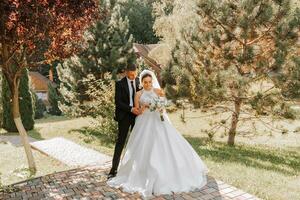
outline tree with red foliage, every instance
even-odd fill
[[[0,68],[5,78],[7,79],[12,96],[12,108],[14,121],[19,132],[24,146],[30,170],[35,172],[36,168],[31,149],[28,141],[27,134],[20,117],[19,104],[19,97],[18,90],[20,82],[21,72],[23,68],[31,68],[46,63],[50,63],[55,60],[67,58],[81,49],[82,43],[80,43],[84,31],[91,25],[98,14],[98,4],[96,0],[6,0],[1,0],[0,4]]]

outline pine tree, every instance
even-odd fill
[[[132,46],[133,46],[133,37],[129,33],[129,22],[126,16],[124,19],[121,15],[121,10],[120,4],[109,1],[110,3],[106,6],[106,11],[101,12],[107,12],[105,19],[96,23],[95,27],[91,28],[90,32],[87,34],[88,46],[87,50],[80,56],[80,61],[82,65],[88,67],[87,72],[94,73],[98,73],[99,78],[103,78],[105,73],[109,72],[115,75],[127,66],[133,63],[135,58]]]
[[[32,95],[34,104],[34,112],[35,114],[34,119],[40,119],[44,117],[44,112],[46,111],[46,107],[42,99],[39,99],[37,95],[34,91],[31,90]]]
[[[99,11],[102,16],[101,21],[98,21],[86,34],[87,48],[82,54],[75,56],[67,60],[58,67],[58,74],[61,82],[59,90],[63,97],[64,110],[83,115],[87,115],[85,107],[83,105],[85,101],[91,101],[92,97],[86,93],[89,87],[87,79],[91,76],[103,80],[109,84],[111,80],[105,79],[105,74],[111,74],[112,79],[117,79],[116,75],[121,71],[135,62],[135,55],[133,49],[133,38],[129,31],[129,22],[126,16],[124,19],[121,14],[121,5],[118,1],[108,0],[101,0],[101,10]],[[72,109],[67,109],[68,107]]]
[[[163,75],[167,83],[167,93],[172,97],[178,98],[182,97],[187,98],[196,106],[210,106],[229,103],[228,111],[232,112],[229,130],[228,144],[233,146],[240,115],[243,105],[249,105],[256,111],[256,115],[265,114],[278,114],[291,117],[281,92],[284,80],[289,80],[292,85],[298,87],[297,77],[300,75],[291,70],[292,60],[299,60],[297,41],[299,37],[300,17],[300,8],[292,9],[290,0],[268,0],[256,1],[250,0],[236,1],[198,0],[195,19],[197,24],[193,21],[180,25],[177,20],[173,20],[177,31],[169,32],[162,26],[165,20],[170,26],[174,23],[169,19],[178,19],[178,10],[177,1],[164,0],[165,4],[157,5],[162,7],[167,5],[172,9],[170,13],[163,12],[157,19],[156,28],[157,34],[164,36],[163,41],[171,46],[170,56],[171,60]],[[251,86],[263,82],[269,82],[274,84],[268,90],[258,91],[250,90]],[[191,14],[195,15],[195,10],[191,10]],[[191,0],[187,2],[192,3],[196,1]],[[221,121],[226,124],[226,119]]]
[[[156,44],[159,40],[157,36],[155,34],[153,29],[153,25],[155,20],[154,15],[152,15],[153,9],[153,3],[157,0],[124,0],[126,1],[121,1],[122,7],[121,11],[123,17],[128,17],[129,21],[129,33],[133,35],[135,42],[142,44]]]
[[[279,79],[279,81],[277,81],[277,86],[281,88],[282,90],[283,95],[288,98],[300,98],[300,58],[298,57],[294,57],[293,61],[282,73]]]
[[[33,100],[31,92],[29,88],[29,80],[28,69],[24,68],[22,72],[22,77],[20,81],[20,86],[19,91],[20,95],[20,99],[19,103],[21,116],[22,121],[26,130],[32,130],[34,127],[34,117]],[[11,132],[16,132],[18,131],[15,125],[13,118],[11,107],[11,93],[8,86],[6,79],[2,76],[2,88],[3,94],[2,98],[3,108],[3,128],[8,131]]]

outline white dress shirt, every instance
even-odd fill
[[[132,90],[131,81],[133,81],[134,89],[136,94],[136,83],[135,79],[133,80],[131,80],[126,77],[127,79],[127,81],[129,89],[129,100],[130,104],[128,104],[132,107],[134,107],[134,103],[133,102],[134,100],[132,98],[133,91]]]

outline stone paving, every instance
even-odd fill
[[[107,162],[111,161],[112,159],[111,157],[99,152],[89,148],[82,146],[62,137],[57,137],[49,139],[29,143],[33,148],[49,156],[54,158],[67,165],[72,167],[95,166],[100,166]]]
[[[144,199],[137,193],[132,194],[123,192],[119,189],[109,187],[106,183],[107,174],[111,164],[110,162],[109,162],[100,167],[99,166],[78,168],[62,172],[52,174],[32,179],[12,185],[15,191],[11,192],[0,192],[0,200],[43,200],[41,199],[49,200],[90,200],[98,199],[109,200],[117,199],[120,200],[133,200]],[[194,199],[203,200],[227,200],[231,199],[238,200],[256,200],[258,198],[240,190],[221,181],[216,180],[212,177],[208,177],[208,181],[207,185],[200,189],[188,193],[184,193],[169,195],[162,195],[153,197],[149,199],[162,200],[190,200]]]
[[[9,136],[4,135],[0,135],[0,142],[8,142],[17,147],[21,147],[22,146],[21,137],[18,135],[7,135]],[[29,142],[33,142],[37,141],[37,140],[29,136],[28,137]]]

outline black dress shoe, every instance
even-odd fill
[[[109,173],[107,177],[107,181],[108,180],[116,176],[116,173]]]

